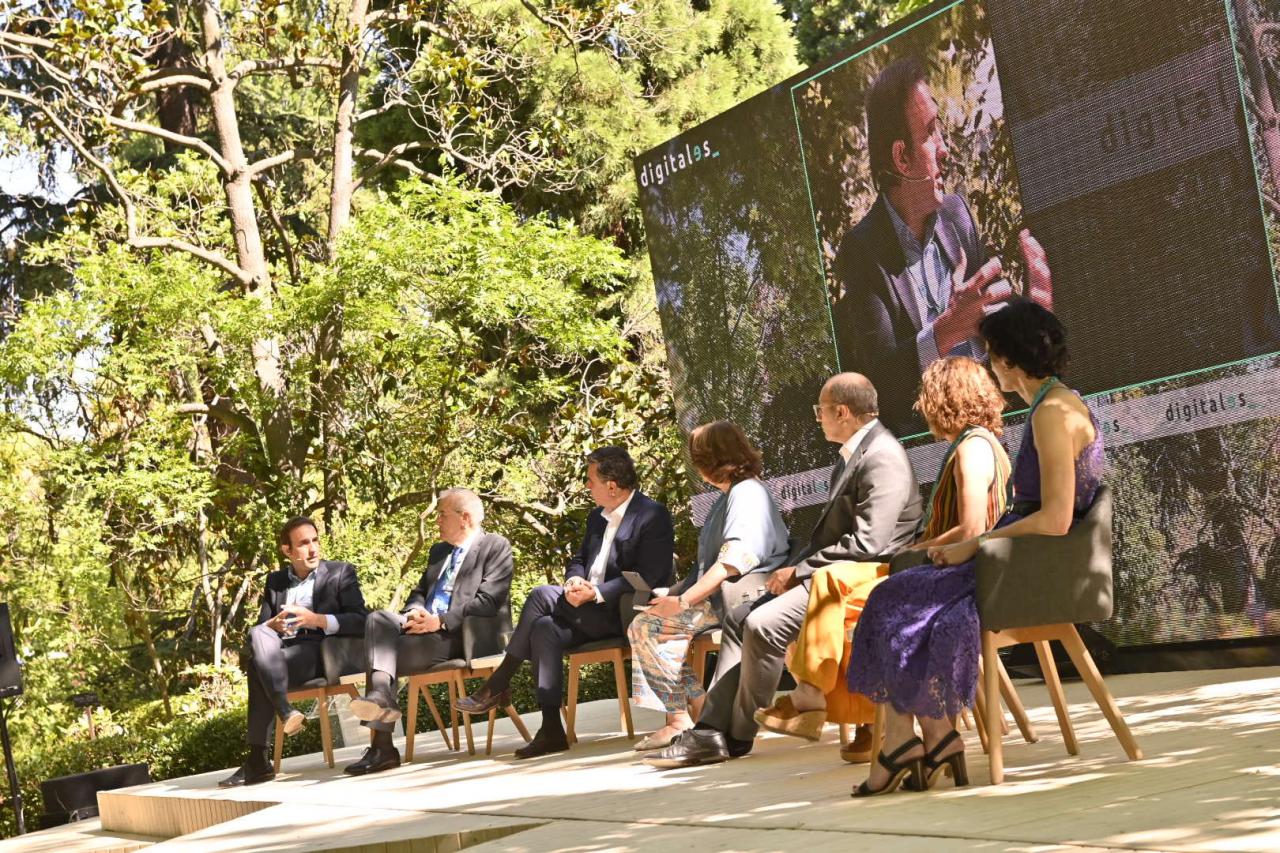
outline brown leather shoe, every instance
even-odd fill
[[[496,693],[491,692],[486,684],[469,696],[457,700],[456,707],[461,711],[475,715],[487,713],[491,709],[504,707],[510,704],[510,688]]]
[[[849,743],[841,746],[840,755],[843,760],[849,763],[869,763],[871,759],[872,745],[872,730],[870,726],[864,725],[857,725],[853,739]]]
[[[826,710],[800,712],[794,706],[789,696],[782,696],[770,707],[757,711],[754,716],[755,721],[763,728],[772,732],[799,737],[812,741],[819,741],[826,718]]]

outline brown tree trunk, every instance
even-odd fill
[[[232,168],[224,186],[229,216],[231,220],[239,265],[254,278],[247,291],[260,303],[264,313],[270,311],[272,300],[272,282],[254,206],[251,175],[241,139],[234,96],[235,81],[227,75],[219,7],[217,0],[204,0],[202,10],[203,60],[212,85],[209,97],[221,154]],[[275,469],[297,476],[301,474],[290,453],[291,419],[282,402],[268,414],[264,434],[271,463]],[[258,383],[268,397],[280,400],[285,389],[278,342],[273,338],[263,338],[253,342],[252,351]]]

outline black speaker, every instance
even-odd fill
[[[43,800],[44,813],[39,821],[42,829],[96,816],[98,812],[97,795],[98,791],[111,790],[150,782],[149,765],[143,763],[116,766],[83,773],[46,780],[40,783]]]
[[[0,698],[17,696],[23,692],[19,662],[13,637],[8,604],[0,604]]]

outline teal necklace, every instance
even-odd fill
[[[1042,401],[1049,391],[1061,382],[1057,376],[1051,376],[1042,385],[1032,400],[1028,413],[1028,417]]]

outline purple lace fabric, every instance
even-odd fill
[[[932,718],[951,718],[974,703],[980,647],[980,630],[975,598],[976,572],[972,561],[952,567],[918,566],[893,575],[874,588],[856,626],[848,678],[849,691],[865,695],[875,703],[890,703],[897,712]],[[1097,436],[1077,457],[1075,509],[1079,515],[1092,503],[1105,467],[1102,432],[1091,412]],[[1038,459],[1029,412],[1021,445],[1012,474],[1015,501],[1039,501],[1041,497]],[[1021,515],[1009,511],[995,525],[999,528],[1020,519]]]

